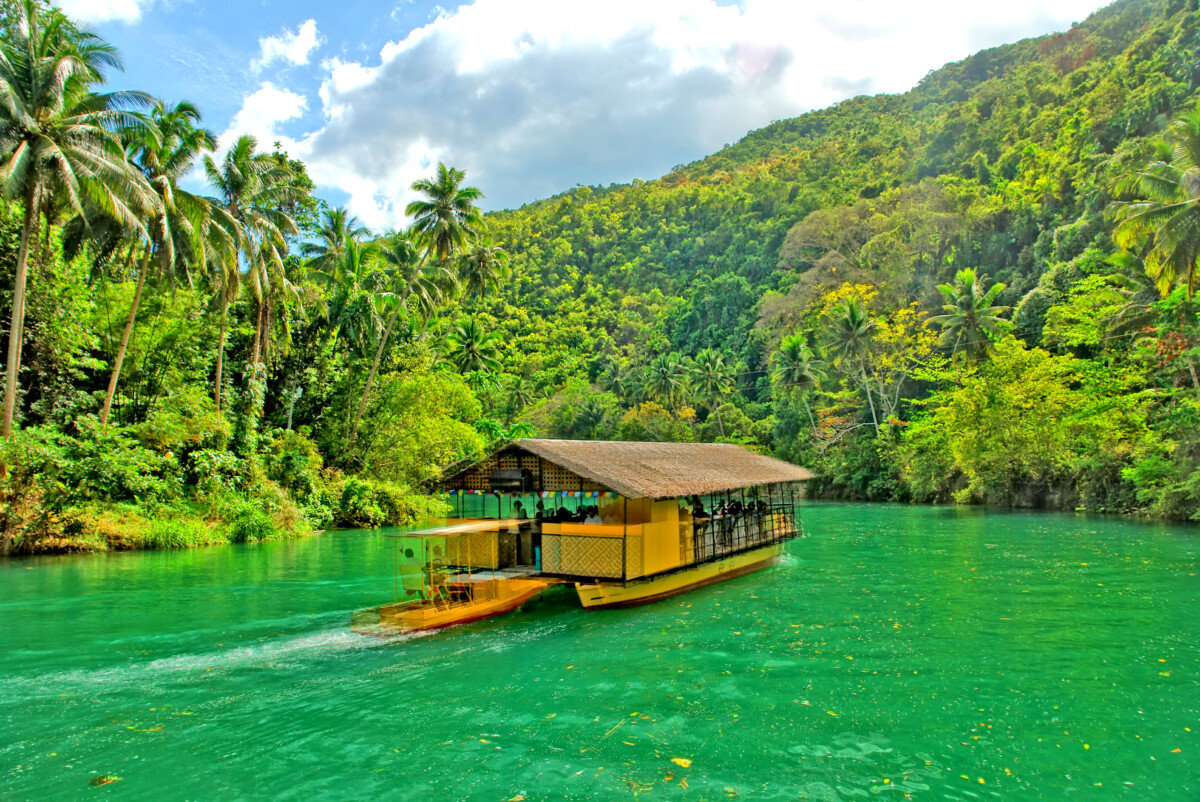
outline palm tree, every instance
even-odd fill
[[[135,92],[93,93],[92,88],[104,80],[107,69],[123,69],[117,49],[90,32],[76,27],[62,12],[33,0],[24,0],[10,19],[11,29],[0,47],[0,183],[5,197],[22,202],[22,221],[14,283],[5,379],[4,408],[0,436],[8,437],[13,424],[24,319],[29,250],[36,237],[35,227],[53,202],[61,202],[77,215],[101,213],[132,229],[144,230],[142,220],[156,200],[144,177],[128,164],[116,131],[137,122],[129,112],[145,104],[146,96]]]
[[[510,418],[532,403],[535,397],[535,389],[531,382],[523,375],[516,375],[510,381],[508,386]]]
[[[601,387],[605,390],[612,393],[623,400],[630,394],[632,383],[634,379],[632,372],[616,360],[612,360],[599,378]]]
[[[321,228],[317,231],[317,241],[305,243],[301,246],[301,253],[313,270],[323,275],[333,271],[343,261],[345,252],[350,243],[359,243],[371,234],[369,230],[361,224],[357,217],[351,214],[343,207],[324,210]]]
[[[189,270],[193,266],[204,269],[212,257],[220,258],[217,250],[223,242],[209,238],[209,205],[204,199],[179,187],[177,183],[190,173],[198,156],[214,148],[214,139],[209,132],[199,127],[200,113],[195,106],[185,101],[169,107],[161,101],[156,101],[144,125],[139,125],[126,132],[128,158],[145,176],[157,197],[158,201],[147,224],[140,268],[131,307],[113,365],[100,419],[102,425],[107,423],[120,374],[135,321],[147,274],[152,271],[172,281],[182,273],[188,284],[192,283]]]
[[[1118,221],[1113,237],[1121,247],[1131,250],[1147,245],[1144,257],[1146,269],[1154,278],[1161,294],[1166,296],[1180,280],[1186,285],[1188,298],[1193,297],[1199,280],[1197,262],[1200,257],[1200,111],[1174,120],[1169,127],[1167,141],[1160,150],[1159,158],[1140,172],[1122,179],[1116,185],[1117,193],[1135,199],[1115,203]]]
[[[504,273],[507,254],[500,248],[487,243],[479,243],[470,250],[462,254],[459,259],[459,276],[466,295],[477,295],[481,301],[488,288],[497,288]]]
[[[423,196],[407,205],[404,212],[413,219],[411,230],[415,237],[425,244],[427,255],[431,254],[438,259],[445,260],[453,253],[459,251],[478,235],[483,226],[483,220],[476,203],[484,197],[481,191],[474,187],[464,187],[465,173],[439,162],[434,178],[416,180],[411,188]]]
[[[785,393],[799,395],[802,400],[815,436],[817,429],[807,398],[810,392],[816,389],[824,377],[821,367],[821,362],[801,335],[792,335],[784,338],[773,360],[772,381]]]
[[[377,275],[372,258],[372,248],[352,238],[347,240],[340,249],[340,260],[328,271],[322,271],[317,275],[333,290],[326,312],[329,325],[327,336],[331,339],[342,338],[350,348],[362,353],[369,353],[369,347],[374,341],[379,331],[380,317],[376,310],[374,291]]]
[[[660,354],[647,366],[645,385],[647,394],[660,400],[673,412],[689,391],[689,369],[675,354]]]
[[[834,362],[852,374],[856,368],[867,396],[875,432],[879,433],[879,425],[872,394],[865,370],[870,355],[875,325],[860,302],[855,299],[846,299],[839,308],[828,335],[829,350],[834,356]]]
[[[262,368],[260,356],[265,349],[265,334],[270,328],[269,314],[273,290],[298,295],[286,272],[283,259],[287,247],[285,238],[299,234],[298,226],[287,210],[302,199],[305,191],[296,184],[291,168],[268,154],[259,152],[256,138],[244,134],[236,140],[219,163],[209,155],[204,158],[205,174],[217,193],[217,200],[224,210],[222,218],[230,228],[229,233],[247,267],[247,278],[258,307],[252,361],[252,378],[256,381]]]
[[[941,343],[952,348],[955,353],[962,347],[969,357],[981,356],[987,352],[994,337],[1006,331],[1009,324],[1000,317],[1009,307],[993,305],[996,298],[1006,285],[998,282],[985,289],[987,274],[977,275],[973,269],[968,268],[958,271],[952,284],[939,285],[938,289],[947,302],[943,307],[944,314],[929,318],[930,322],[940,326],[942,330]]]
[[[408,249],[393,262],[394,268],[402,261],[409,282],[402,298],[406,301],[430,256],[441,262],[446,262],[452,254],[470,242],[482,227],[482,216],[475,203],[484,196],[477,188],[461,186],[466,174],[439,161],[435,177],[416,180],[410,187],[423,197],[406,205],[405,213],[414,218],[405,241]],[[371,391],[374,379],[398,315],[403,307],[402,303],[395,308],[377,349],[350,432],[350,440],[354,439]],[[422,250],[419,261],[415,261],[418,245]]]
[[[474,318],[469,318],[457,325],[448,340],[448,353],[450,361],[464,374],[476,372],[486,374],[498,371],[500,367],[500,335],[494,332],[485,332]]]
[[[721,398],[733,390],[734,382],[731,372],[725,364],[722,354],[709,347],[700,351],[695,358],[695,367],[692,379],[695,392],[716,416],[721,437],[725,436],[720,410]]]

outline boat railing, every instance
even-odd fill
[[[797,518],[789,505],[772,505],[731,514],[681,518],[678,527],[678,549],[673,554],[659,547],[664,541],[662,529],[675,526],[674,522],[631,524],[544,523],[541,532],[541,571],[549,575],[628,580],[707,562],[792,538],[798,534]]]

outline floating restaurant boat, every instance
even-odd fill
[[[353,628],[369,633],[429,630],[500,615],[515,610],[555,585],[573,585],[582,606],[589,609],[641,605],[764,569],[779,557],[784,543],[802,532],[796,506],[811,471],[731,444],[588,441],[525,439],[510,443],[480,462],[451,469],[443,483],[455,516],[427,527],[391,535],[395,566],[393,603],[355,613]]]

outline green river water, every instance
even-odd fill
[[[121,553],[8,561],[0,574],[0,799],[658,799],[1044,799],[1200,800],[1200,537],[1196,529],[1081,516],[920,507],[808,504],[802,507],[807,536],[792,542],[781,564],[768,571],[638,609],[584,612],[567,593],[502,618],[423,636],[389,641],[348,632],[350,611],[391,600],[391,557],[379,532],[339,531],[297,541],[175,552]],[[96,788],[89,781],[105,773],[122,779]]]

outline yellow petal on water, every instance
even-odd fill
[[[985,779],[981,777],[978,779],[979,784],[985,784]]]
[[[1090,749],[1090,745],[1086,743],[1082,745],[1085,750],[1089,750]]]
[[[549,720],[554,718],[558,714],[554,713],[552,713],[544,717],[544,720]]]
[[[826,711],[828,715],[835,717],[839,716],[836,712],[832,711]]]
[[[525,798],[523,795],[516,795],[508,800],[508,802],[524,802]]]
[[[484,743],[485,744],[490,742],[486,739],[480,738],[479,741],[480,743]]]
[[[681,778],[680,786],[685,788],[688,787],[688,783],[686,777],[685,778]]]
[[[575,667],[572,665],[570,665],[566,667],[566,670],[571,670]]]
[[[676,764],[684,768],[689,768],[692,764],[692,759],[682,758],[677,757],[675,758],[671,758],[671,762]]]
[[[1179,748],[1178,748],[1171,750],[1173,754],[1174,753],[1181,753],[1182,750]]]

